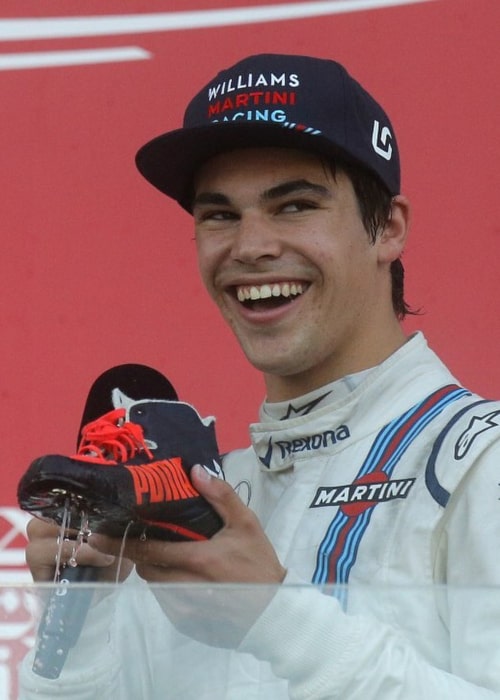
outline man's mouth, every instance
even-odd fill
[[[273,309],[291,302],[304,293],[308,286],[306,282],[292,281],[283,282],[267,283],[259,285],[239,285],[235,287],[236,294],[238,301],[247,307],[255,310],[260,309],[264,310]]]

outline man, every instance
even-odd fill
[[[393,128],[383,110],[337,62],[302,56],[263,55],[249,57],[217,75],[188,105],[183,128],[158,137],[140,149],[136,160],[140,171],[150,182],[193,214],[200,271],[206,288],[237,337],[249,361],[264,374],[267,394],[258,423],[250,428],[252,446],[224,457],[225,484],[197,466],[191,471],[192,484],[217,511],[225,526],[207,542],[127,541],[124,553],[141,578],[151,583],[216,583],[271,584],[248,598],[220,600],[216,589],[175,599],[157,594],[164,613],[160,632],[141,623],[146,635],[135,658],[134,671],[148,664],[149,683],[138,684],[124,660],[120,640],[133,628],[134,604],[122,605],[111,624],[105,598],[93,609],[81,639],[59,681],[41,682],[26,666],[22,675],[25,697],[79,692],[78,697],[190,697],[189,678],[182,691],[170,684],[166,665],[183,652],[176,645],[163,657],[156,648],[168,616],[186,635],[236,649],[221,675],[208,676],[202,697],[249,698],[258,684],[258,697],[356,700],[404,698],[474,699],[500,697],[499,604],[469,590],[471,586],[500,584],[498,491],[498,403],[487,402],[462,388],[426,344],[422,334],[407,338],[399,322],[409,310],[403,295],[402,255],[408,231],[409,203],[400,192],[399,156]],[[51,579],[56,545],[52,526],[32,521],[28,558],[35,580]],[[98,536],[79,551],[79,563],[103,566],[104,576],[112,579],[121,543]],[[277,583],[353,584],[335,596],[319,589],[275,585]],[[397,598],[399,586],[417,586],[418,593]],[[355,584],[373,584],[374,595],[358,594]],[[256,672],[246,654],[270,665]],[[262,674],[256,686],[244,682],[245,675]],[[377,592],[377,585],[390,586],[390,599]]]

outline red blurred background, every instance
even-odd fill
[[[172,380],[182,399],[195,404],[202,413],[217,415],[219,443],[223,451],[246,444],[248,423],[254,420],[264,392],[260,376],[250,368],[198,281],[190,217],[141,179],[132,162],[136,149],[152,136],[180,125],[184,107],[191,94],[223,67],[250,53],[273,52],[314,54],[339,60],[383,103],[397,129],[403,164],[403,189],[414,205],[412,235],[405,258],[408,300],[424,314],[407,322],[408,330],[422,328],[435,349],[465,385],[488,396],[500,396],[500,371],[497,367],[498,319],[498,253],[500,245],[500,198],[497,193],[500,140],[498,125],[500,57],[498,0],[379,0],[371,10],[363,0],[299,3],[253,0],[253,22],[248,3],[237,0],[54,0],[3,0],[0,12],[0,122],[2,242],[0,261],[1,305],[1,349],[0,412],[3,452],[1,503],[4,516],[15,502],[16,483],[32,458],[47,452],[73,450],[84,399],[91,381],[105,369],[123,362],[140,362],[159,368]],[[294,11],[317,10],[318,16],[287,18]],[[60,17],[81,20],[61,26]],[[268,14],[273,8],[282,14],[274,20]]]

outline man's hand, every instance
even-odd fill
[[[169,542],[152,539],[141,540],[136,538],[127,540],[123,553],[135,563],[138,574],[150,583],[204,582],[225,583],[249,583],[278,584],[283,581],[286,571],[281,565],[256,516],[241,501],[230,485],[223,481],[212,477],[201,467],[195,465],[191,472],[192,484],[220,515],[225,526],[209,540],[193,542]],[[90,544],[103,552],[116,555],[120,552],[121,541],[96,534],[90,538]]]
[[[59,547],[58,540],[60,533],[60,527],[53,523],[47,522],[37,518],[32,518],[29,522],[27,528],[27,534],[29,542],[26,548],[26,560],[35,582],[53,582],[55,574],[56,559]],[[78,549],[76,560],[79,565],[88,565],[100,568],[102,572],[98,580],[108,582],[116,581],[116,575],[118,562],[115,556],[100,552],[86,544],[82,544]],[[76,540],[64,540],[61,551],[61,565],[66,565],[72,555]],[[120,569],[120,580],[125,579],[134,565],[130,562],[123,559]]]
[[[274,594],[277,585],[283,581],[286,573],[254,513],[245,506],[229,484],[212,477],[201,467],[195,466],[190,473],[193,485],[221,516],[225,526],[209,540],[200,542],[170,542],[151,540],[130,539],[125,543],[124,555],[135,563],[138,574],[150,583],[184,584],[189,583],[204,583],[204,586],[183,586],[153,589],[166,614],[180,631],[209,644],[231,647],[237,646],[250,627],[266,606]],[[118,555],[122,542],[99,535],[91,536],[90,543],[104,552]],[[205,584],[268,584],[263,586],[211,587]]]

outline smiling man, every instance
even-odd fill
[[[335,174],[321,156],[294,149],[253,148],[231,151],[215,157],[201,167],[196,177],[193,207],[199,264],[204,283],[237,337],[250,362],[265,374],[268,401],[275,402],[290,399],[318,388],[328,382],[378,364],[406,341],[392,306],[390,265],[402,252],[407,229],[407,202],[400,196],[394,198],[390,220],[381,235],[371,242],[361,218],[355,193],[349,177],[339,169]]]
[[[187,108],[183,127],[151,140],[137,154],[138,169],[151,183],[193,214],[200,273],[206,287],[251,364],[263,373],[267,392],[258,423],[250,427],[251,446],[224,456],[225,483],[196,466],[191,472],[192,484],[217,512],[224,526],[206,542],[175,542],[129,539],[123,550],[141,578],[154,583],[210,583],[271,584],[274,588],[232,599],[226,588],[177,598],[170,592],[157,596],[166,616],[159,616],[144,592],[138,605],[123,586],[115,617],[98,603],[59,681],[41,681],[25,665],[22,679],[26,698],[47,696],[93,698],[244,698],[328,700],[476,700],[500,697],[500,604],[472,591],[472,586],[500,586],[498,480],[500,404],[486,401],[463,388],[430,349],[421,333],[407,338],[400,321],[410,310],[404,298],[402,256],[408,231],[410,205],[400,191],[400,165],[394,129],[382,108],[337,62],[303,56],[261,55],[249,57],[220,73],[197,94]],[[214,669],[198,663],[180,689],[174,681],[185,643],[159,655],[159,640],[166,640],[169,617],[182,631],[209,644],[234,648],[232,661],[200,688],[199,680]],[[52,526],[32,521],[28,558],[35,580],[47,580],[51,576],[56,545]],[[415,585],[420,592],[391,597],[326,595],[322,588],[293,589],[294,583],[393,585],[393,591]],[[79,563],[101,567],[108,580],[122,542],[94,536],[79,551]],[[135,615],[142,620],[149,608],[154,621],[130,665],[124,662]],[[102,679],[112,673],[113,688]],[[467,591],[464,605],[456,591]]]

